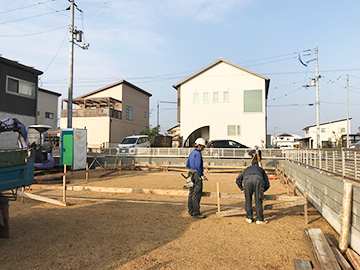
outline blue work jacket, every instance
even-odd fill
[[[197,149],[194,149],[190,154],[187,161],[186,166],[189,169],[193,170],[197,170],[200,176],[203,176],[203,160],[201,152]]]

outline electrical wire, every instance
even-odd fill
[[[48,2],[53,2],[56,0],[47,0],[49,1],[41,2],[34,4],[18,8],[14,9],[1,12],[0,13],[0,14],[4,14],[20,10],[35,6],[42,4],[44,4]]]
[[[31,19],[44,16],[50,15],[52,14],[62,12],[67,10],[65,9],[61,9],[63,10],[59,10],[52,12],[36,15],[23,18],[12,20],[13,21],[0,22],[0,25],[11,23],[19,21]]]
[[[51,32],[68,27],[67,25],[65,26],[63,26],[52,29],[45,31],[34,33],[28,34],[24,34],[8,35],[0,35],[0,38],[5,38],[9,37],[13,38],[14,37],[18,37],[31,36],[38,35]]]

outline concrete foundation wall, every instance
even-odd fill
[[[341,215],[342,211],[343,191],[344,186],[342,180],[329,176],[309,167],[290,162],[285,160],[279,161],[280,166],[290,178],[290,181],[296,181],[296,186],[302,193],[306,190],[309,201],[322,215],[333,228],[340,234]],[[353,187],[352,210],[349,236],[349,245],[360,254],[360,188],[356,186]]]

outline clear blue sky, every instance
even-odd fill
[[[84,12],[75,11],[75,26],[84,32],[85,41],[90,44],[89,51],[75,47],[74,82],[74,97],[124,79],[151,93],[150,106],[150,125],[155,126],[157,122],[156,106],[158,101],[176,102],[177,94],[172,85],[214,61],[220,57],[271,78],[268,102],[268,133],[277,135],[284,132],[304,136],[303,127],[316,124],[315,87],[305,88],[315,76],[315,61],[308,62],[308,67],[303,66],[298,59],[299,54],[304,63],[315,58],[313,49],[317,46],[319,50],[320,123],[347,118],[346,93],[346,75],[349,75],[351,131],[355,134],[360,126],[360,1],[355,0],[345,1],[298,1],[280,0],[276,1],[242,0],[110,0],[106,1],[90,0],[75,0],[76,5]],[[70,20],[70,11],[65,10],[69,5],[68,0],[24,0],[10,1],[0,0],[0,54],[4,57],[44,71],[39,84],[43,88],[63,94],[60,98],[67,98],[68,89],[69,45],[68,27]],[[177,124],[176,104],[160,104],[160,124],[163,131]]]

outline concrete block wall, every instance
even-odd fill
[[[344,186],[343,181],[320,172],[317,170],[288,161],[282,160],[279,162],[280,168],[284,170],[289,177],[291,181],[296,181],[296,186],[302,193],[306,190],[309,201],[321,214],[334,229],[340,234],[341,214],[342,210],[343,190]],[[352,211],[349,236],[349,244],[356,252],[360,253],[360,188],[354,185],[353,188]]]

